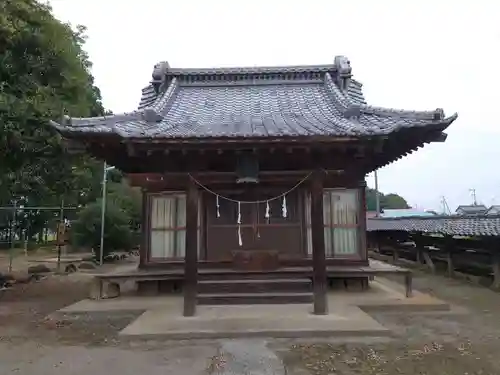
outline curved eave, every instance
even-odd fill
[[[385,119],[393,121],[394,126],[388,126],[384,129],[386,134],[399,131],[401,129],[411,127],[426,127],[433,126],[437,129],[441,127],[443,130],[451,124],[458,116],[457,112],[446,118],[443,109],[439,108],[434,110],[422,111],[405,110],[401,109],[379,107],[361,103],[353,98],[349,93],[349,86],[347,90],[339,88],[330,74],[326,73],[324,79],[324,84],[330,98],[330,105],[334,107],[342,113],[345,118],[353,120],[364,120],[365,125],[370,125],[370,120]]]
[[[429,142],[440,142],[444,141],[445,134],[441,133],[459,116],[455,114],[441,121],[428,122],[414,126],[392,128],[382,132],[363,135],[343,135],[334,136],[326,134],[324,135],[297,135],[257,136],[250,134],[232,134],[212,136],[208,135],[204,136],[194,136],[160,137],[156,136],[153,138],[146,135],[131,135],[119,130],[112,124],[106,124],[98,126],[78,126],[62,125],[52,121],[50,122],[63,136],[71,138],[106,137],[117,137],[128,142],[156,142],[160,143],[167,142],[178,142],[183,143],[200,142],[207,142],[214,143],[231,141],[232,142],[278,142],[282,141],[289,142],[342,142],[362,139],[367,140],[383,137],[389,137],[393,134],[419,129],[426,132],[430,131],[436,136]],[[136,127],[142,126],[148,128],[154,127],[154,124],[140,124]]]

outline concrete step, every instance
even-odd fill
[[[198,293],[203,294],[210,294],[255,293],[278,293],[287,292],[306,293],[311,292],[312,288],[311,280],[306,278],[302,278],[298,279],[253,279],[231,280],[203,280],[198,283]]]
[[[290,304],[313,303],[313,295],[310,291],[309,293],[234,293],[202,294],[198,295],[198,304],[202,305],[247,304]]]

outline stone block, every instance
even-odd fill
[[[108,299],[115,298],[120,296],[120,285],[117,283],[105,281],[95,278],[91,285],[90,293],[89,298],[92,299]]]
[[[30,274],[49,273],[51,272],[51,270],[47,265],[43,264],[36,264],[38,265],[30,266],[28,269],[28,273]]]

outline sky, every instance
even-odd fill
[[[443,107],[447,116],[457,111],[460,117],[447,131],[447,142],[427,145],[415,153],[378,171],[379,188],[383,193],[399,193],[414,207],[441,211],[443,195],[452,211],[460,204],[471,204],[471,189],[475,189],[478,201],[487,205],[500,203],[500,169],[496,166],[500,158],[500,121],[495,108],[500,84],[500,2],[496,0],[349,0],[309,0],[305,1],[249,0],[181,0],[50,0],[56,18],[73,25],[82,24],[88,27],[86,49],[94,65],[92,72],[101,91],[105,107],[116,113],[134,111],[138,104],[142,88],[149,83],[154,63],[165,61],[177,68],[276,65],[330,64],[336,55],[345,55],[350,59],[354,78],[362,82],[366,99],[372,105],[411,110],[431,110]],[[369,186],[374,184],[371,174],[367,179]]]

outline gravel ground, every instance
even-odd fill
[[[335,374],[392,375],[401,374],[452,375],[464,374],[471,375],[500,374],[500,339],[500,321],[496,318],[500,312],[500,295],[485,288],[468,284],[462,281],[446,279],[441,276],[433,276],[416,271],[415,288],[459,306],[465,307],[467,311],[460,309],[455,313],[432,312],[420,313],[371,313],[372,316],[385,326],[394,330],[398,337],[394,340],[383,342],[376,340],[369,342],[318,342],[313,340],[282,343],[274,345],[274,349],[280,354],[287,366],[290,374],[311,374],[320,375]]]
[[[257,375],[356,374],[372,375],[419,374],[435,375],[482,374],[500,374],[500,321],[496,318],[500,312],[500,295],[487,289],[440,276],[433,276],[416,271],[415,288],[465,308],[455,313],[370,313],[374,318],[397,333],[396,339],[304,340],[280,340],[158,341],[129,341],[118,338],[117,333],[136,317],[138,313],[51,314],[55,310],[86,297],[88,290],[89,277],[78,273],[67,276],[52,276],[39,282],[18,286],[0,296],[0,374],[44,375],[130,374],[145,373],[153,375],[170,373],[182,375],[213,374],[222,375],[245,374]]]

